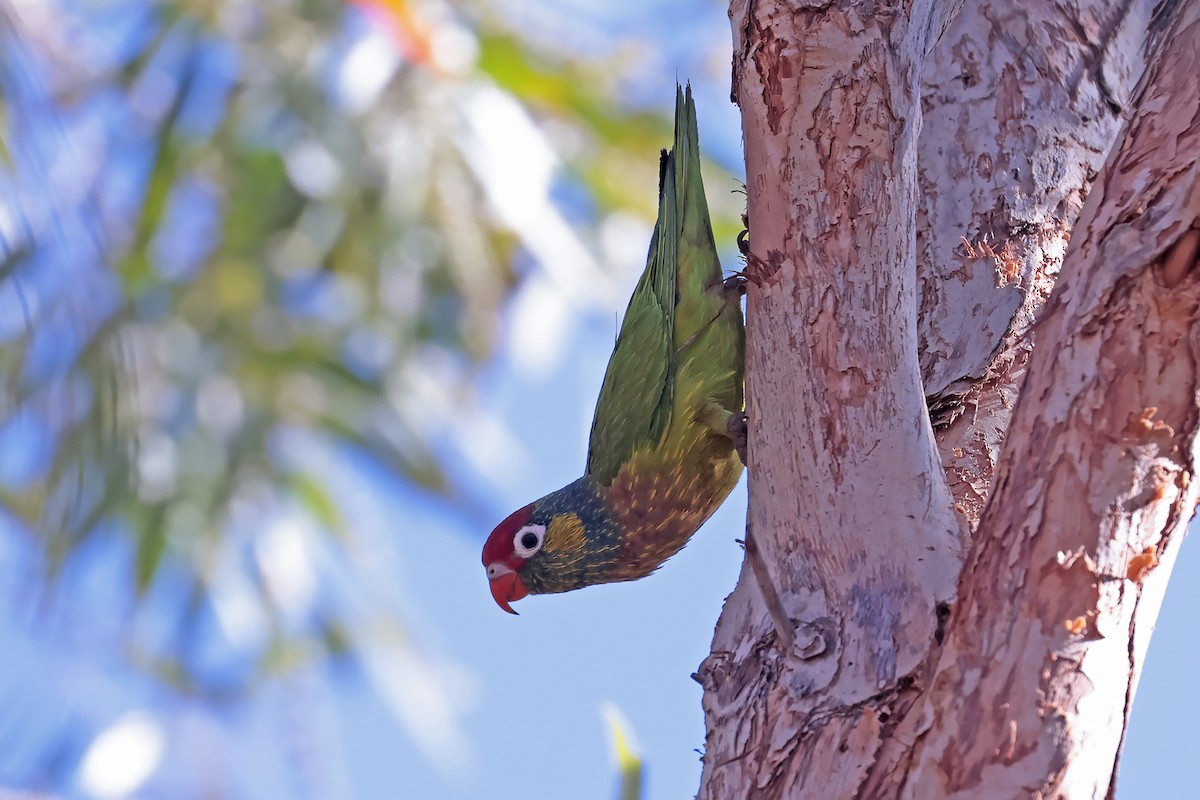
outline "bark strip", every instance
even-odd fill
[[[1121,129],[1135,85],[1144,71],[1148,22],[1157,0],[1093,0],[1085,6],[993,0],[966,5],[932,52],[922,78],[924,116],[918,156],[921,196],[917,230],[920,352],[922,373],[945,469],[958,507],[973,529],[983,508],[1034,339],[1026,334],[1053,287],[1084,199]]]
[[[1195,478],[1200,420],[1200,264],[1196,261],[1200,204],[1200,3],[1188,2],[1146,77],[1132,122],[1087,201],[1058,284],[1037,327],[1029,372],[1000,460],[995,490],[979,525],[977,542],[964,575],[944,649],[920,718],[928,721],[904,795],[910,797],[1110,797],[1132,695],[1170,570],[1200,494]]]

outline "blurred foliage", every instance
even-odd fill
[[[607,723],[618,770],[619,782],[617,800],[641,800],[643,780],[643,760],[636,750],[630,725],[622,713],[614,706],[604,708],[604,714]]]
[[[333,548],[351,546],[356,534],[322,473],[285,446],[299,435],[367,459],[388,474],[464,505],[471,501],[442,465],[450,410],[470,405],[471,379],[496,348],[499,314],[515,286],[553,251],[529,233],[556,219],[514,224],[497,205],[503,196],[482,158],[493,130],[482,101],[514,98],[562,164],[555,179],[588,200],[542,210],[564,216],[601,273],[612,269],[598,244],[603,219],[615,209],[653,215],[656,150],[669,136],[664,117],[628,110],[619,100],[623,53],[585,58],[535,45],[484,5],[389,0],[351,5],[324,0],[263,3],[117,2],[95,5],[61,1],[0,9],[4,40],[0,61],[0,377],[0,500],[39,545],[51,580],[93,539],[113,536],[129,543],[131,596],[145,597],[167,571],[184,592],[176,638],[152,652],[135,646],[134,659],[180,690],[225,693],[187,658],[188,641],[229,558],[241,563],[261,607],[274,616],[283,604],[262,554],[255,556],[255,508],[298,508]],[[356,638],[335,604],[321,609],[307,626],[271,624],[271,640],[244,681],[313,654],[354,652]]]

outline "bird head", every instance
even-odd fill
[[[516,614],[509,603],[523,598],[530,593],[521,576],[527,564],[544,546],[548,525],[532,519],[537,504],[529,504],[511,514],[496,527],[489,536],[483,548],[482,560],[487,572],[493,597],[499,606],[509,613]]]
[[[596,486],[585,476],[563,488],[517,510],[495,527],[483,546],[482,561],[487,572],[493,597],[501,608],[514,614],[511,603],[528,595],[569,591],[584,586],[617,579],[611,571],[620,551],[620,531],[611,518]]]

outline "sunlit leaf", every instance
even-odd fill
[[[607,705],[603,710],[605,720],[607,724],[619,775],[618,800],[640,800],[642,795],[643,765],[641,757],[637,754],[629,724],[619,709],[612,705]]]

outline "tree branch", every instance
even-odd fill
[[[937,605],[952,597],[963,551],[963,531],[955,517],[924,401],[917,356],[914,230],[917,192],[916,144],[920,123],[919,77],[931,30],[942,24],[942,5],[932,0],[897,6],[842,3],[796,6],[762,0],[733,6],[737,102],[743,107],[752,250],[776,271],[771,280],[750,286],[747,352],[752,472],[749,522],[759,549],[772,570],[786,614],[815,646],[782,654],[770,646],[772,625],[757,589],[743,580],[725,606],[711,656],[700,669],[710,727],[702,797],[733,798],[756,776],[782,769],[790,787],[817,750],[835,748],[869,705],[875,721],[860,731],[864,750],[875,749],[892,690],[925,660],[937,625]],[[746,729],[743,701],[761,691]]]
[[[1200,265],[1195,261],[1200,204],[1200,2],[1181,3],[1178,18],[1137,97],[1135,116],[1088,199],[1060,278],[1037,331],[1029,372],[1000,461],[995,488],[983,517],[923,716],[938,721],[923,739],[906,796],[977,796],[983,786],[994,796],[1110,797],[1130,701],[1169,572],[1200,494],[1195,480],[1200,408]]]
[[[1147,26],[1152,0],[1093,0],[1085,9],[1057,4],[995,0],[967,5],[934,50],[922,80],[925,121],[919,143],[921,206],[918,218],[919,341],[925,390],[933,408],[942,460],[959,509],[972,528],[979,520],[1033,343],[1026,333],[1055,283],[1071,231],[1089,189],[1123,123],[1112,104],[1124,106],[1145,68]]]
[[[742,0],[733,3],[735,97],[743,111],[752,251],[761,272],[748,298],[748,400],[752,429],[749,521],[763,564],[749,563],[721,615],[710,656],[699,670],[709,733],[700,798],[1021,796],[1040,787],[1104,786],[1110,773],[1072,762],[1081,731],[1095,730],[1110,771],[1157,598],[1193,504],[1198,342],[1190,332],[1200,296],[1189,202],[1179,161],[1172,172],[1147,145],[1128,154],[1120,179],[1108,176],[1088,202],[1072,259],[1043,326],[1029,326],[1053,281],[1073,217],[1119,121],[1112,116],[1142,68],[1141,44],[1156,38],[1150,3],[1134,0],[1031,11],[998,1],[970,8],[974,18],[952,28],[948,54],[936,47],[925,98],[939,125],[921,140],[921,82],[931,35],[947,20],[949,5],[926,1],[904,7]],[[969,409],[940,434],[955,493],[948,484],[925,405],[923,375],[945,408]],[[966,535],[953,506],[972,522],[993,494],[951,613]],[[995,490],[990,477],[1027,362],[1029,377]],[[769,613],[751,575],[773,575],[781,610]],[[1182,128],[1146,133],[1177,144],[1168,157],[1200,148]],[[789,650],[774,646],[781,618],[804,633]],[[918,157],[928,189],[918,240]],[[1177,59],[1171,69],[1193,82],[1200,69]],[[1175,19],[1181,5],[1153,9]],[[925,351],[918,360],[918,308]],[[1166,225],[1168,207],[1183,215]]]

